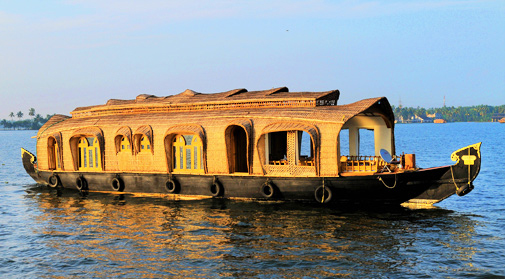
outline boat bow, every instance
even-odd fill
[[[481,161],[481,155],[480,150],[481,142],[462,148],[456,151],[451,154],[451,159],[457,163],[450,167],[451,173],[451,177],[454,184],[456,188],[456,192],[459,196],[463,196],[469,193],[474,187],[472,183],[475,179],[480,171]]]
[[[474,189],[473,182],[479,173],[481,165],[481,156],[480,149],[481,143],[477,143],[454,151],[451,155],[451,159],[457,163],[453,165],[424,169],[420,169],[417,173],[417,179],[422,183],[431,185],[426,191],[413,199],[409,200],[407,204],[418,204],[431,205],[439,202],[455,194],[459,196],[464,196]]]

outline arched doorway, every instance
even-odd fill
[[[54,137],[49,137],[48,140],[48,165],[50,170],[61,170],[60,155],[59,145]]]
[[[241,172],[248,173],[248,145],[247,134],[244,128],[234,125],[228,128],[226,134],[229,139],[229,144],[227,148],[228,156],[228,161],[230,173]]]

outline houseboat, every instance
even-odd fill
[[[187,90],[179,94],[164,97],[142,94],[131,100],[112,99],[103,105],[76,108],[70,116],[54,115],[37,133],[36,156],[22,148],[22,160],[27,173],[38,183],[54,187],[77,189],[85,193],[92,191],[127,193],[156,193],[175,198],[209,198],[216,197],[236,199],[303,201],[329,205],[348,204],[400,204],[405,202],[436,203],[456,193],[461,196],[474,189],[472,182],[480,171],[480,143],[463,148],[452,153],[454,165],[423,169],[416,167],[414,154],[395,155],[394,114],[386,97],[366,99],[345,105],[338,105],[339,90],[323,92],[289,92],[287,87],[261,91],[238,89],[219,93],[205,94]],[[373,134],[373,138],[366,148],[360,140],[360,131],[366,130]]]

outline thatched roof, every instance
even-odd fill
[[[71,112],[74,118],[109,115],[149,113],[158,112],[188,111],[203,110],[214,110],[268,107],[313,107],[317,105],[323,105],[327,104],[336,105],[340,94],[338,90],[322,92],[289,92],[288,87],[281,87],[263,91],[252,91],[250,92],[245,89],[236,89],[219,93],[205,94],[193,91],[188,89],[181,93],[174,95],[163,97],[158,97],[153,95],[143,94],[138,96],[133,100],[124,100],[110,99],[106,104],[86,107],[80,107]]]
[[[265,120],[269,123],[287,121],[292,122],[315,123],[333,123],[341,125],[358,114],[380,116],[385,119],[389,126],[394,124],[394,116],[389,103],[385,97],[370,98],[344,105],[336,105],[340,92],[336,90],[323,92],[289,92],[286,87],[268,90],[250,92],[244,89],[238,89],[220,93],[210,94],[203,94],[188,90],[176,95],[164,97],[158,97],[151,95],[140,95],[134,100],[110,100],[104,105],[77,108],[72,112],[72,117],[58,115],[54,117],[39,130],[39,137],[46,132],[66,130],[73,130],[79,127],[94,126],[114,126],[116,130],[121,126],[136,127],[144,125],[185,125],[189,123],[195,123],[206,125],[220,121],[228,122],[242,119]]]
[[[68,116],[59,114],[55,114],[40,128],[38,132],[38,136],[40,136],[45,131],[55,125],[65,120],[71,118]]]

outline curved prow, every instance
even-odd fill
[[[457,190],[456,192],[459,196],[463,196],[470,192],[474,187],[472,183],[475,179],[480,171],[481,163],[481,154],[480,150],[481,142],[462,148],[456,151],[451,154],[451,160],[456,161],[455,165],[451,166],[451,171],[452,179],[455,185]]]
[[[23,148],[21,148],[21,152],[22,162],[24,167],[26,171],[33,179],[37,181],[39,179],[36,173],[36,156],[30,152]]]

